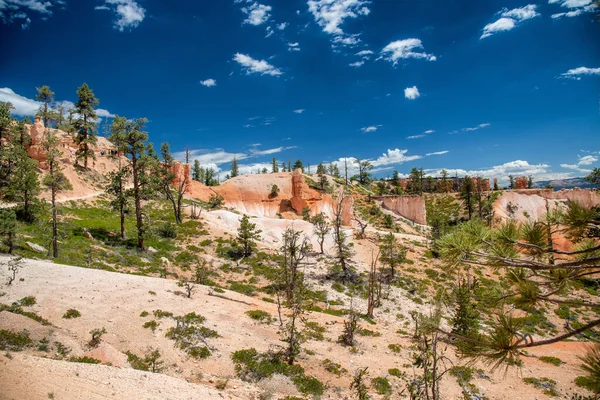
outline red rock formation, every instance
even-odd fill
[[[489,178],[473,177],[472,179],[476,189],[480,188],[478,187],[480,186],[482,191],[489,191],[490,189],[490,182]]]
[[[342,201],[342,210],[341,215],[342,225],[346,226],[350,226],[353,218],[353,210],[354,198],[351,196],[346,196]]]
[[[295,169],[292,174],[292,198],[290,199],[290,203],[293,209],[299,214],[301,214],[303,209],[308,206],[308,202],[303,198],[303,188],[305,183],[304,176],[301,169]]]
[[[36,116],[34,124],[31,126],[29,134],[31,138],[31,144],[28,150],[28,154],[31,158],[40,162],[41,164],[44,163],[47,158],[46,152],[42,145],[45,136],[46,130],[43,124],[41,116]]]
[[[421,196],[411,195],[409,196],[392,196],[378,197],[383,201],[383,205],[385,208],[395,212],[403,217],[419,224],[426,225],[426,214],[425,199]]]
[[[515,179],[515,189],[527,189],[528,183],[528,178],[525,176],[520,176]]]
[[[173,185],[178,188],[182,182],[186,182],[186,186],[185,191],[187,194],[191,193],[191,187],[190,182],[192,181],[190,173],[191,169],[189,164],[183,164],[178,161],[174,161],[171,170],[175,176],[173,181]]]

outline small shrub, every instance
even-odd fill
[[[325,327],[320,325],[315,321],[308,321],[304,323],[305,329],[303,333],[305,340],[314,340],[321,341],[325,340],[324,333],[327,331]]]
[[[323,367],[329,372],[339,376],[346,373],[347,371],[346,369],[342,368],[340,364],[334,362],[328,359],[324,359],[322,363]]]
[[[143,324],[143,328],[150,329],[153,333],[156,330],[159,324],[157,321],[153,320],[149,321],[147,321],[147,322]]]
[[[395,353],[400,353],[402,350],[402,346],[399,344],[390,344],[389,343],[388,348]]]
[[[275,184],[273,184],[271,188],[270,194],[269,197],[273,198],[278,196],[280,191],[279,187]]]
[[[393,368],[388,370],[389,375],[399,378],[401,378],[405,375],[400,370],[396,368]]]
[[[158,309],[159,310],[154,310],[153,313],[154,316],[159,319],[166,318],[171,318],[173,317],[173,313],[172,312],[168,312]]]
[[[551,364],[556,366],[560,366],[563,363],[561,359],[556,357],[550,356],[540,356],[539,359],[540,361]]]
[[[72,357],[67,360],[70,362],[80,363],[93,364],[100,364],[101,360],[86,356],[82,356],[80,357]]]
[[[140,318],[141,316],[142,318],[148,316],[149,314],[148,312],[144,310],[144,312],[143,310],[140,314]]]
[[[104,328],[100,328],[102,329],[94,329],[89,332],[91,333],[92,337],[89,343],[89,346],[93,348],[98,346],[99,345],[101,341],[101,337],[106,333],[106,329]]]
[[[7,330],[2,329],[0,332],[0,350],[15,351],[20,351],[27,347],[33,346],[33,342],[30,337],[28,331],[24,330],[18,333]]]
[[[27,296],[18,301],[19,305],[25,307],[27,307],[32,306],[36,304],[36,298],[33,296]]]
[[[157,373],[161,372],[165,369],[163,366],[164,363],[161,359],[161,355],[158,349],[150,349],[143,358],[142,358],[128,351],[126,353],[130,364],[134,369],[152,372]]]
[[[169,238],[173,239],[177,237],[177,230],[175,226],[170,223],[166,223],[161,225],[157,228],[157,232],[160,237],[165,238]]]
[[[543,377],[539,378],[530,377],[528,378],[523,378],[523,382],[532,385],[537,388],[543,390],[545,395],[552,396],[558,396],[559,394],[556,388],[556,381],[548,378]]]
[[[272,318],[270,314],[264,311],[260,310],[251,310],[244,313],[247,315],[253,320],[269,324],[272,320]]]
[[[371,384],[372,388],[376,390],[380,395],[388,395],[392,393],[391,385],[387,379],[388,378],[382,377],[377,377],[372,379]]]
[[[65,313],[62,318],[66,319],[70,319],[77,318],[81,316],[81,314],[78,310],[74,309],[68,309]]]

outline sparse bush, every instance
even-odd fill
[[[353,380],[349,388],[354,391],[358,400],[368,400],[371,398],[368,394],[368,388],[365,382],[368,375],[368,367],[357,370],[353,378]]]
[[[340,376],[343,374],[347,373],[347,370],[341,367],[341,365],[332,361],[328,359],[326,359],[322,361],[322,363],[323,367],[329,372],[334,374],[338,376]]]
[[[82,356],[80,357],[72,357],[67,360],[70,362],[80,363],[93,364],[100,364],[101,360],[86,356]]]
[[[68,309],[65,313],[62,318],[66,319],[70,319],[77,318],[81,316],[81,314],[78,310],[74,309]]]
[[[33,296],[27,296],[18,301],[18,303],[20,306],[27,307],[32,306],[36,304],[36,298]]]
[[[278,186],[279,185],[273,184],[271,188],[270,194],[269,197],[274,198],[278,196],[280,191],[280,190]]]
[[[185,295],[186,293],[187,298],[191,298],[191,295],[195,287],[192,283],[184,279],[182,279],[178,281],[177,285],[185,290]]]
[[[560,395],[556,388],[556,381],[548,378],[543,377],[539,378],[529,377],[527,378],[523,378],[523,382],[532,385],[537,388],[543,390],[546,395],[554,397]]]
[[[104,328],[100,328],[102,329],[94,329],[89,332],[92,336],[91,341],[90,339],[89,346],[92,348],[96,347],[100,344],[101,340],[101,337],[106,333],[106,329]]]
[[[160,237],[173,239],[177,237],[177,229],[175,225],[170,223],[166,223],[161,225],[157,228],[157,232]]]
[[[376,390],[380,395],[388,395],[392,393],[392,389],[390,384],[387,378],[383,377],[377,377],[372,379],[371,384],[372,388]]]
[[[217,209],[223,206],[224,202],[224,197],[220,195],[216,194],[211,194],[208,201],[207,205],[209,209]]]
[[[354,337],[357,330],[359,328],[358,323],[359,315],[351,311],[348,318],[344,323],[344,327],[343,332],[340,336],[338,340],[342,345],[353,347],[355,344]]]
[[[152,321],[148,321],[143,324],[143,328],[150,329],[154,333],[160,323],[154,320],[150,320]]]
[[[161,359],[161,355],[159,349],[149,349],[145,356],[142,358],[130,352],[126,352],[128,360],[132,368],[140,370],[147,371],[155,373],[160,373],[165,369],[163,366],[164,363]]]
[[[148,312],[144,310],[144,312],[143,310],[140,314],[140,318],[141,316],[142,318],[148,316],[149,314]]]
[[[390,344],[389,343],[388,348],[395,353],[400,353],[402,350],[402,346],[399,344]]]
[[[272,320],[272,318],[270,314],[264,311],[260,310],[250,310],[245,313],[245,314],[249,316],[253,320],[269,324]]]
[[[556,357],[550,356],[540,356],[539,359],[540,361],[551,364],[556,366],[560,366],[563,363],[561,359]]]
[[[397,368],[393,368],[388,370],[389,375],[399,378],[402,378],[404,375],[404,373],[398,369]]]
[[[2,329],[0,332],[0,350],[15,351],[20,351],[24,348],[33,346],[33,342],[29,335],[28,331],[24,330],[20,332],[14,332],[7,330]]]

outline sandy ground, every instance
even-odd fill
[[[113,366],[81,364],[48,359],[55,356],[53,349],[50,353],[36,352],[12,353],[10,358],[0,354],[0,399],[31,399],[46,398],[47,393],[54,393],[57,399],[103,398],[178,399],[256,399],[265,389],[236,380],[230,356],[234,350],[253,347],[262,352],[278,342],[277,324],[258,324],[244,315],[247,310],[262,309],[276,316],[276,305],[228,291],[224,294],[229,298],[249,302],[252,306],[207,295],[209,289],[198,285],[190,300],[177,294],[179,289],[174,281],[58,265],[47,262],[29,260],[17,276],[24,279],[2,289],[5,293],[0,302],[7,304],[26,296],[35,296],[38,303],[30,308],[51,322],[52,326],[43,326],[28,318],[5,312],[0,313],[0,329],[28,330],[34,339],[48,338],[51,343],[60,342],[72,349],[72,355],[79,356],[86,354],[110,362]],[[323,370],[319,364],[325,357],[338,362],[352,374],[357,368],[368,366],[372,376],[386,376],[388,368],[400,368],[410,361],[410,339],[395,332],[402,326],[391,318],[383,318],[384,310],[376,311],[377,326],[366,326],[383,334],[379,337],[360,337],[356,354],[334,342],[342,330],[342,318],[314,312],[310,318],[327,327],[326,341],[309,341],[304,347],[316,353],[310,357],[303,355],[299,362],[310,373],[332,387],[322,399],[345,399],[344,395],[336,393],[335,388],[346,391],[350,382],[350,374],[339,378]],[[473,382],[491,399],[547,399],[540,390],[521,382],[522,377],[546,377],[556,380],[563,397],[575,386],[571,383],[579,373],[577,355],[583,352],[586,344],[570,342],[532,350],[532,354],[557,356],[566,363],[558,368],[530,357],[525,358],[523,369],[487,373],[490,379],[478,378]],[[155,333],[141,326],[153,316],[139,317],[144,309],[150,313],[157,308],[179,315],[194,311],[207,317],[206,326],[217,331],[223,338],[208,340],[214,348],[212,357],[201,361],[192,360],[163,336],[175,322],[163,318]],[[148,347],[159,348],[168,368],[160,375],[130,369],[123,354],[128,350],[142,356]],[[90,351],[86,345],[90,338],[89,330],[104,327],[108,331],[98,349]],[[453,378],[447,377],[443,384],[444,399],[460,399],[460,390]],[[81,318],[66,320],[62,316],[69,307],[81,311]],[[292,386],[281,383],[273,386],[284,394],[293,394]],[[386,347],[390,343],[398,343],[406,350],[396,355]],[[230,378],[225,391],[215,389],[215,381]],[[403,384],[395,378],[389,377],[396,394],[402,390]],[[5,280],[8,272],[2,267],[0,279]]]

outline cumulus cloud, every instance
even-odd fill
[[[304,113],[305,109],[297,109],[293,111],[295,113],[300,114]]]
[[[277,26],[278,31],[279,30],[285,30],[288,25],[287,21],[279,24]]]
[[[258,73],[264,75],[278,76],[284,74],[281,70],[275,67],[264,60],[257,60],[253,58],[246,54],[236,53],[233,59],[241,65],[245,70],[247,74]]]
[[[598,6],[590,0],[549,0],[549,4],[560,4],[561,7],[568,8],[569,11],[553,14],[550,16],[554,19],[558,19],[564,17],[575,17],[583,14],[584,13],[593,12],[597,10]]]
[[[288,51],[300,51],[301,49],[298,42],[293,42],[295,43],[288,43]]]
[[[420,51],[424,49],[421,40],[416,38],[408,38],[410,39],[398,40],[390,43],[383,48],[380,53],[381,54],[380,58],[384,59],[391,62],[396,65],[400,59],[424,59],[430,61],[435,61],[437,60],[436,56]]]
[[[271,16],[270,11],[271,13],[272,7],[255,2],[248,6],[241,9],[248,17],[244,20],[244,24],[248,24],[256,26],[261,25],[268,21]]]
[[[581,80],[581,76],[592,75],[600,75],[600,68],[594,68],[582,67],[584,66],[572,69],[571,69],[564,73],[560,75],[561,77],[570,79]]]
[[[30,14],[34,13],[39,14],[45,19],[52,15],[53,9],[59,6],[64,6],[64,0],[0,0],[0,18],[6,25],[16,21],[22,21],[21,26],[22,29],[27,29],[31,22]]]
[[[390,165],[395,165],[423,158],[422,156],[416,155],[407,156],[408,150],[406,149],[397,149],[397,148],[393,150],[389,149],[379,157],[371,162],[374,167],[378,167]]]
[[[114,24],[114,28],[122,32],[127,28],[132,29],[137,27],[145,18],[146,10],[133,0],[105,0],[104,6],[99,6],[94,9],[99,10],[107,10],[115,12],[117,18]]]
[[[200,84],[206,87],[213,87],[217,85],[217,84],[216,80],[212,79],[208,79],[200,81]]]
[[[341,26],[345,20],[358,18],[369,15],[370,9],[366,6],[371,2],[366,0],[308,0],[307,4],[317,24],[323,28],[323,31],[334,36],[334,42],[343,45],[355,45],[360,40],[354,35],[348,35],[342,30]]]
[[[349,66],[356,68],[358,68],[362,66],[363,64],[364,66],[364,61],[355,61],[357,62],[350,63]]]
[[[404,91],[405,98],[406,98],[410,100],[414,100],[420,97],[420,93],[417,87],[415,86],[407,88],[404,89]]]
[[[40,102],[15,93],[11,88],[0,88],[0,101],[5,102],[10,102],[13,106],[13,108],[10,113],[17,116],[33,116],[38,113],[39,110],[42,103]],[[67,100],[63,100],[61,101],[56,101],[53,105],[53,107],[63,106],[66,111],[74,107],[74,103]],[[96,113],[99,118],[114,118],[115,115],[104,109],[95,109]]]
[[[579,157],[578,163],[574,164],[560,164],[561,168],[577,171],[582,173],[589,174],[592,170],[588,168],[583,168],[590,166],[598,161],[598,157],[587,155],[588,156]]]
[[[480,39],[486,38],[496,33],[511,30],[518,26],[524,21],[540,16],[540,15],[536,10],[538,5],[530,4],[523,7],[510,10],[506,8],[502,9],[498,14],[502,17],[492,23],[487,24],[483,29],[483,32]]]
[[[258,150],[255,145],[254,148],[250,148],[250,155],[254,156],[258,156],[269,155],[279,153],[283,151],[293,149],[297,147],[295,146],[282,146],[275,148],[268,149],[262,150]]]
[[[426,156],[441,155],[443,155],[449,153],[449,151],[445,150],[446,151],[441,151],[429,153],[426,154]]]
[[[501,181],[505,182],[508,181],[508,175],[519,176],[527,176],[531,175],[539,179],[548,179],[550,175],[550,165],[546,164],[531,164],[527,161],[521,160],[516,160],[488,168],[470,170],[458,169],[444,168],[447,172],[449,176],[457,176],[461,177],[466,175],[473,176],[477,176],[485,178],[497,178]],[[439,169],[427,170],[427,173],[433,176],[440,176],[441,168]]]

